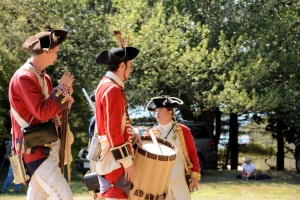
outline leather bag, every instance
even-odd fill
[[[22,129],[23,136],[24,140],[24,144],[26,148],[30,148],[41,145],[42,146],[46,144],[49,144],[58,140],[58,136],[56,128],[53,122],[50,119],[50,121],[38,124],[38,125],[27,127]]]

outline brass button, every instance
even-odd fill
[[[67,97],[65,97],[61,100],[61,104],[63,104],[68,100]]]
[[[55,95],[57,97],[61,95],[63,93],[59,90],[58,90]]]

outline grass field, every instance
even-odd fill
[[[293,171],[259,171],[259,173],[267,174],[273,178],[269,180],[254,180],[244,181],[235,177],[241,172],[237,171],[221,170],[223,171],[214,170],[210,170],[205,172],[199,185],[199,190],[192,194],[192,200],[236,200],[240,199],[247,200],[286,200],[300,200],[300,175]],[[74,194],[74,200],[91,200],[93,199],[89,194],[82,180],[81,181],[82,175],[78,174],[77,176],[73,176],[74,181],[72,181],[71,187]],[[25,193],[26,189],[24,186],[24,193],[21,195],[13,195],[12,188],[9,194],[0,195],[0,200],[22,200],[26,199]],[[3,186],[3,180],[0,185]]]
[[[202,180],[200,184],[200,187],[198,192],[194,194],[192,199],[202,199],[220,199],[224,200],[247,199],[251,200],[262,199],[278,199],[293,200],[300,199],[300,175],[295,172],[287,171],[259,171],[259,173],[267,174],[273,178],[269,180],[254,180],[244,181],[240,179],[234,178],[241,173],[238,171],[207,171]]]
[[[251,141],[248,146],[252,148],[239,153],[239,164],[241,164],[243,156],[251,156],[253,159],[260,174],[267,174],[272,177],[272,179],[266,180],[254,180],[244,181],[240,179],[236,179],[236,176],[240,174],[240,171],[234,170],[206,170],[199,185],[199,191],[192,193],[192,200],[300,200],[300,174],[296,173],[295,166],[295,160],[291,152],[287,153],[285,159],[285,171],[280,171],[270,170],[270,168],[274,169],[276,165],[276,159],[275,155],[276,147],[276,140],[271,138],[270,134],[266,134],[263,124],[259,126],[246,125],[241,130],[249,134]],[[89,194],[83,181],[83,175],[77,172],[73,168],[72,175],[71,188],[74,195],[74,200],[94,200]],[[22,194],[18,195],[13,195],[13,189],[12,187],[8,194],[0,194],[0,200],[22,200],[26,199],[26,187],[22,186],[23,190]],[[0,177],[0,187],[2,188],[5,178],[7,170],[5,167],[1,172]],[[273,149],[270,154],[265,152],[270,148]],[[293,144],[289,148],[294,149]]]

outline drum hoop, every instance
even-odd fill
[[[177,150],[176,146],[169,142],[165,140],[158,138],[157,139],[158,142],[163,144],[171,148],[175,151],[175,154],[173,155],[158,155],[147,151],[139,147],[137,151],[144,156],[155,160],[166,161],[170,161],[175,160],[176,156],[176,150]],[[141,136],[141,140],[148,140],[152,141],[151,136]]]

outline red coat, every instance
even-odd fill
[[[48,120],[52,118],[59,113],[67,106],[67,102],[63,104],[57,103],[61,101],[55,95],[56,91],[53,91],[52,83],[50,77],[45,73],[45,80],[47,81],[48,89],[50,96],[46,101],[41,91],[41,87],[38,82],[38,80],[34,73],[27,69],[19,68],[15,73],[11,79],[9,87],[9,100],[11,105],[24,121],[25,120],[28,124],[29,123],[33,115],[34,117],[30,125],[35,125]],[[48,147],[37,146],[26,152],[24,145],[23,148],[23,158],[26,167],[30,175],[32,175],[39,165],[48,157],[50,150]],[[23,137],[20,126],[17,122],[11,113],[12,137],[12,142],[14,147],[17,154],[21,154],[21,148]]]
[[[123,90],[124,85],[122,81],[111,72],[107,72],[100,82],[96,92],[95,98],[96,116],[96,122],[99,134],[102,136],[106,136],[109,143],[110,148],[116,148],[125,144],[128,142],[130,143],[130,128],[131,130],[130,123],[126,110],[126,100],[124,95]],[[120,163],[122,167],[111,169],[112,171],[104,175],[104,177],[110,184],[114,185],[124,173],[124,167],[127,168],[133,164],[131,157],[131,155],[127,155],[127,156],[117,160],[116,161]],[[122,199],[127,198],[127,191],[122,191],[119,187],[110,187],[107,191],[102,194],[103,197],[114,198],[120,198]],[[130,146],[127,145],[127,149],[131,152]]]
[[[185,142],[185,144],[187,152],[189,159],[191,162],[193,166],[191,169],[192,172],[196,172],[200,173],[200,166],[199,159],[197,154],[197,150],[195,145],[194,140],[189,128],[186,126],[182,124],[179,124],[181,127],[183,131]]]
[[[130,135],[128,131],[130,128],[129,120],[126,111],[126,101],[122,90],[122,86],[118,85],[106,76],[104,76],[100,82],[104,82],[97,92],[95,97],[96,115],[97,127],[100,135],[106,135],[108,139],[111,148],[117,147],[122,145],[127,142]]]

